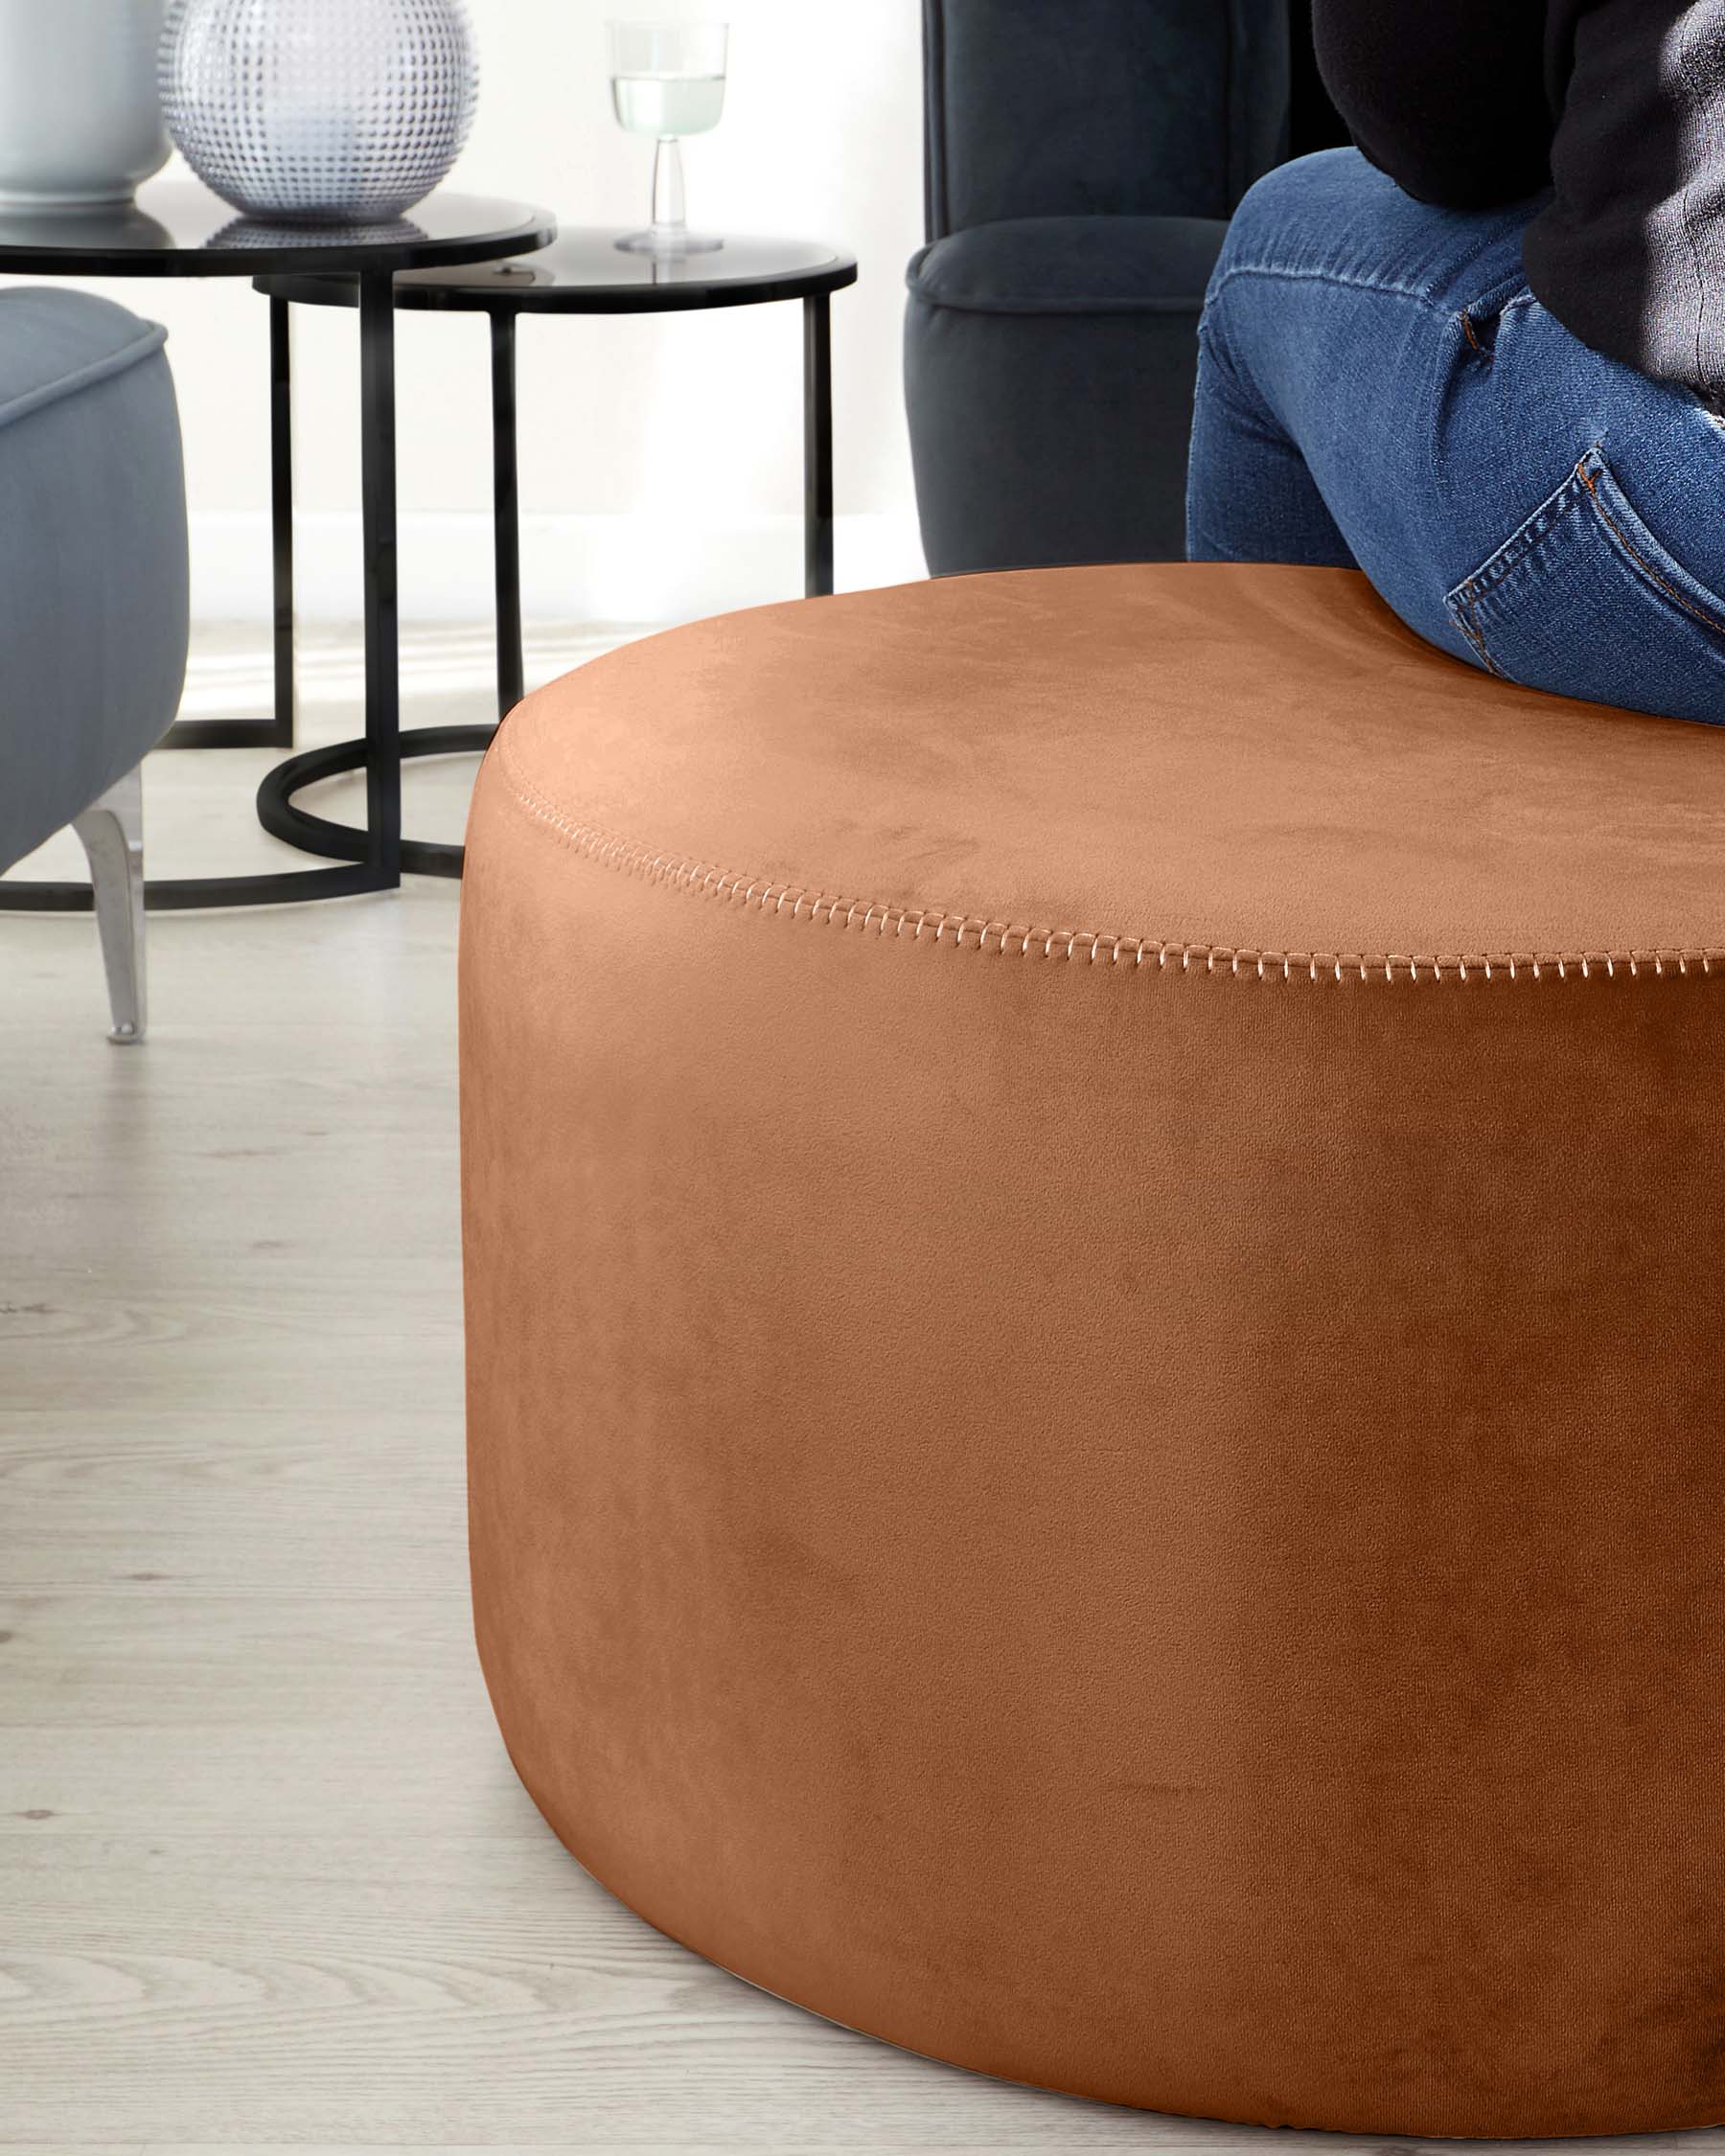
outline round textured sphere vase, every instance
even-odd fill
[[[172,140],[197,177],[244,216],[286,224],[376,224],[399,217],[427,195],[448,174],[465,143],[477,104],[477,62],[464,0],[171,0],[158,57],[161,103]]]
[[[1725,732],[1565,701],[1486,677],[1415,640],[1353,572],[1169,564],[957,579],[715,619],[609,654],[529,699],[504,724],[477,782],[463,905],[462,1034],[472,1565],[479,1651],[507,1744],[528,1790],[581,1864],[656,1927],[755,1984],[859,2030],[984,2073],[1167,2112],[1373,2133],[1520,2138],[1699,2126],[1725,2119]]]

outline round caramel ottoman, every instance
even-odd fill
[[[575,1856],[644,1918],[743,1977],[849,2026],[981,2072],[1169,2112],[1378,2133],[1523,2137],[1700,2126],[1725,2118],[1725,733],[1568,702],[1488,678],[1419,644],[1350,572],[1158,565],[959,579],[717,619],[608,655],[529,700],[503,727],[478,782],[464,900],[462,1001],[473,1579],[480,1652],[504,1735],[525,1785]]]

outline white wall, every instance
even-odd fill
[[[794,305],[656,318],[527,320],[519,340],[526,608],[534,618],[660,621],[791,594],[800,587],[800,308]],[[833,299],[840,583],[850,586],[918,576],[899,357],[905,261],[922,238],[918,0],[713,0],[682,11],[729,15],[731,77],[721,128],[684,147],[692,221],[714,229],[828,238],[859,256],[861,281]],[[483,68],[477,125],[451,185],[543,203],[566,224],[644,222],[652,149],[611,120],[603,49],[607,14],[674,15],[679,0],[470,0]],[[167,323],[186,429],[197,611],[209,617],[262,616],[267,606],[266,307],[242,280],[99,286]],[[485,318],[398,316],[403,609],[411,616],[483,615],[489,604],[489,399]],[[358,612],[356,321],[346,310],[294,310],[303,609],[313,614]]]

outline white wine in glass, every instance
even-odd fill
[[[627,130],[656,139],[652,225],[615,242],[623,250],[675,257],[718,249],[722,240],[691,233],[686,222],[679,139],[713,129],[723,114],[728,27],[722,23],[634,22],[613,21],[607,26],[613,109],[618,123]]]

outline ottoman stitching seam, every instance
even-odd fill
[[[948,939],[957,948],[1121,967],[1255,978],[1368,980],[1485,979],[1606,975],[1710,975],[1714,962],[1725,964],[1725,951],[1704,948],[1538,953],[1369,954],[1282,952],[1202,945],[1086,930],[1024,926],[991,917],[837,896],[722,870],[689,857],[656,853],[643,843],[575,821],[535,791],[513,768],[501,733],[494,744],[491,757],[517,806],[580,856],[613,870],[795,920],[805,918],[922,940],[926,929],[936,945]]]

